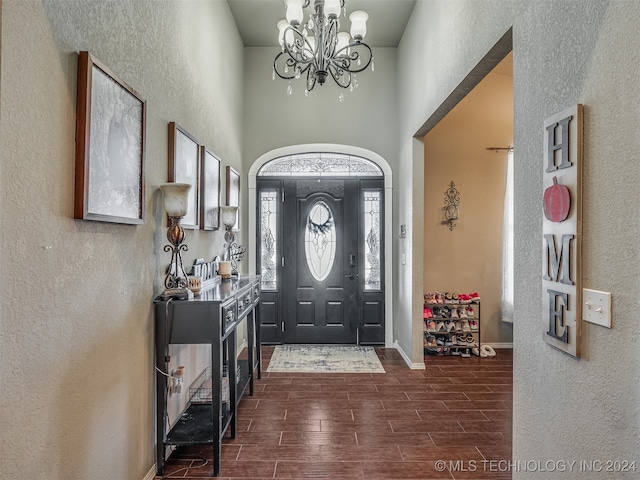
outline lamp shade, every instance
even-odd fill
[[[188,196],[191,188],[191,184],[179,183],[167,183],[160,185],[160,187],[164,195],[164,204],[167,214],[171,217],[183,217],[187,214],[188,208]]]
[[[351,28],[350,32],[352,37],[357,41],[362,41],[366,35],[367,30],[366,27],[366,23],[369,17],[367,13],[363,11],[355,11],[350,14],[349,18],[351,22]]]
[[[227,227],[231,227],[235,226],[238,207],[236,206],[221,206],[220,208],[221,218],[221,222]]]
[[[298,25],[302,22],[303,18],[303,0],[286,0],[286,17],[288,22],[292,25]]]
[[[325,0],[324,10],[327,17],[332,18],[339,18],[341,9],[340,0]]]
[[[340,32],[337,36],[336,52],[338,52],[349,45],[351,38],[348,32]],[[349,53],[348,51],[344,51],[340,53],[345,55]]]
[[[285,40],[285,31],[286,29],[289,25],[288,21],[284,19],[282,19],[277,23],[277,27],[279,31],[278,37],[279,43],[282,46]]]

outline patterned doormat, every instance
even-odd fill
[[[324,373],[385,373],[373,346],[367,346],[335,345],[279,345],[275,348],[266,372]]]

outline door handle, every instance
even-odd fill
[[[358,274],[352,272],[347,275],[343,276],[346,278],[352,279],[353,280],[357,278],[358,276]]]

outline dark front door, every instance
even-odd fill
[[[357,342],[358,318],[358,180],[319,180],[315,179],[303,180],[285,180],[284,226],[283,243],[284,254],[283,283],[284,343],[329,343],[352,344]]]
[[[262,275],[260,307],[261,338],[264,344],[292,343],[383,344],[385,339],[384,300],[384,263],[382,178],[270,178],[259,178],[257,183],[259,200],[258,213],[259,248],[257,252],[258,272]]]

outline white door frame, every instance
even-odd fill
[[[389,348],[393,347],[393,301],[392,238],[392,171],[387,161],[381,156],[369,150],[352,146],[333,144],[305,144],[279,148],[263,154],[250,167],[248,175],[248,195],[249,233],[248,237],[249,273],[256,273],[256,246],[257,239],[256,224],[257,200],[256,181],[257,173],[264,164],[278,157],[313,152],[337,153],[358,156],[370,160],[380,167],[384,175],[384,233],[385,241],[384,245],[385,265],[385,347]]]

